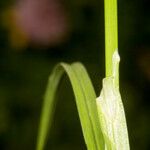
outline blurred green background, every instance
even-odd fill
[[[49,75],[55,65],[56,64],[61,61],[68,62],[81,61],[86,67],[90,75],[98,96],[101,88],[102,83],[101,82],[104,77],[104,19],[104,9],[102,0],[74,0],[70,1],[64,0],[59,3],[63,3],[69,19],[69,26],[70,30],[67,39],[57,44],[42,46],[39,44],[28,42],[20,48],[12,46],[10,43],[10,30],[4,26],[3,14],[7,8],[16,3],[12,0],[1,0],[0,3],[0,84],[0,150],[31,150],[35,149],[37,133],[44,93]],[[118,0],[119,45],[119,52],[121,57],[120,70],[120,85],[122,97],[125,108],[127,119],[131,150],[150,150],[150,116],[150,61],[150,44],[149,40],[150,30],[150,12],[148,0]],[[55,150],[86,150],[86,147],[83,138],[80,124],[77,112],[71,87],[69,82],[65,76],[64,79],[59,89],[58,96],[59,99],[52,129],[48,141],[46,149]]]

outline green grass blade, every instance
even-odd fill
[[[87,145],[88,150],[104,150],[104,143],[102,134],[99,121],[98,119],[98,115],[96,103],[95,98],[96,100],[96,95],[93,87],[86,71],[83,66],[79,63],[76,63],[72,65],[73,66],[63,63],[62,63],[56,67],[52,73],[50,77],[47,90],[45,95],[45,99],[43,107],[40,125],[37,144],[37,150],[43,150],[46,142],[48,131],[52,123],[55,106],[56,103],[55,98],[57,88],[62,75],[64,71],[66,72],[70,80],[73,90],[75,97],[80,120],[83,133],[86,145]]]
[[[40,120],[40,125],[38,135],[37,141],[37,145],[36,150],[43,150],[44,148],[45,143],[46,143],[48,131],[51,126],[53,118],[53,117],[55,110],[56,100],[55,102],[55,97],[59,83],[64,71],[62,69],[58,69],[61,67],[56,66],[56,67],[53,71],[49,79],[45,95],[44,100],[43,106],[42,108],[42,112]]]
[[[93,124],[93,129],[94,133],[100,132],[100,134],[95,134],[95,141],[97,142],[98,148],[98,149],[103,150],[104,148],[104,142],[103,140],[99,140],[103,138],[102,136],[100,124],[98,127],[99,118],[98,120],[97,115],[97,111],[92,111],[95,110],[95,100],[94,100],[96,96],[95,92],[92,85],[91,80],[89,80],[89,78],[88,74],[85,69],[81,63],[75,63],[72,65],[72,69],[73,68],[75,73],[78,78],[84,93],[87,100],[86,103],[87,101],[87,106],[89,110],[88,109],[89,114],[91,117],[91,121]]]

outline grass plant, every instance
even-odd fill
[[[56,66],[50,76],[45,96],[40,123],[38,135],[37,144],[36,150],[44,150],[44,147],[47,141],[48,132],[53,122],[53,118],[55,111],[56,102],[55,98],[61,77],[65,73],[67,74],[70,80],[74,94],[77,108],[81,124],[83,134],[86,145],[88,150],[129,150],[128,136],[125,117],[124,110],[119,90],[119,60],[120,60],[118,52],[118,41],[117,18],[117,0],[105,0],[105,56],[106,63],[105,67],[106,71],[106,78],[103,79],[103,87],[100,96],[97,98],[92,84],[90,79],[86,70],[82,64],[77,62],[70,65],[65,63],[61,63]]]

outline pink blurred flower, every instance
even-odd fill
[[[14,6],[16,21],[17,26],[23,31],[31,42],[36,43],[47,45],[48,44],[55,44],[61,42],[67,34],[69,30],[68,19],[66,14],[60,1],[56,0],[18,0],[16,5]]]

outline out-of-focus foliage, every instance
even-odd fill
[[[55,46],[40,47],[29,43],[25,48],[17,50],[9,45],[9,34],[8,29],[4,28],[2,20],[0,22],[0,150],[24,150],[28,149],[31,150],[35,148],[37,134],[37,130],[40,116],[42,102],[47,80],[52,68],[57,62],[64,61],[70,62],[75,61],[82,61],[85,65],[93,80],[96,91],[99,92],[101,88],[101,81],[104,76],[104,37],[103,2],[102,0],[73,0],[71,1],[63,0],[70,20],[71,31],[69,39]],[[150,27],[149,10],[148,0],[135,0],[131,1],[127,0],[119,0],[119,7],[118,11],[119,17],[119,50],[121,58],[120,69],[120,75],[121,81],[120,86],[123,100],[125,107],[128,125],[129,135],[131,145],[131,149],[140,150],[150,150],[150,134],[149,127],[150,121],[149,117],[150,111],[149,107],[150,105],[149,101],[150,85],[149,65],[150,45],[148,38],[150,34]],[[57,108],[59,111],[57,112],[53,126],[53,132],[48,142],[47,149],[58,150],[81,150],[85,149],[85,144],[84,144],[78,117],[72,93],[68,82],[60,87],[59,99]],[[4,10],[10,6],[14,1],[10,1],[0,0],[0,18],[2,15]]]

